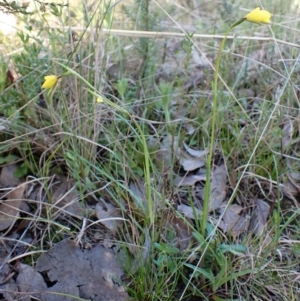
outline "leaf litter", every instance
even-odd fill
[[[210,187],[211,187],[211,192],[209,202],[209,212],[215,214],[209,217],[210,222],[214,225],[218,225],[221,230],[233,237],[237,237],[245,232],[252,231],[258,236],[263,230],[267,222],[267,218],[270,212],[270,206],[264,201],[260,199],[256,201],[252,210],[252,214],[250,215],[247,209],[238,204],[231,204],[226,207],[227,199],[226,201],[228,176],[225,164],[220,164],[212,171]],[[201,211],[202,207],[198,205],[199,203],[195,200],[200,197],[200,203],[202,203],[204,198],[204,184],[200,184],[203,188],[203,189],[200,189],[200,194],[196,193],[197,182],[205,183],[206,179],[205,170],[200,168],[205,168],[205,159],[207,151],[196,150],[188,147],[184,143],[184,150],[189,156],[193,156],[195,157],[190,159],[193,160],[198,157],[204,162],[196,166],[195,170],[192,168],[188,171],[195,171],[184,176],[177,176],[174,181],[174,184],[178,187],[190,186],[193,189],[191,193],[194,197],[194,208],[187,204],[179,204],[176,209],[187,218],[194,219],[201,216],[202,212]],[[184,170],[188,169],[184,159],[179,161]],[[221,216],[221,220],[215,218],[216,213]],[[189,161],[190,166],[193,166],[192,161]],[[182,154],[182,150],[177,152]],[[289,133],[292,131],[289,127]]]
[[[90,250],[79,248],[73,241],[66,239],[57,244],[46,253],[38,258],[34,271],[42,276],[47,286],[47,290],[41,290],[41,301],[57,301],[55,300],[65,301],[74,300],[72,296],[85,299],[97,301],[117,301],[125,300],[128,296],[121,284],[121,277],[124,273],[117,260],[116,256],[112,250],[107,250],[99,244]],[[19,288],[22,292],[31,291],[35,291],[35,287],[30,283]],[[69,294],[69,296],[64,295]]]
[[[76,245],[74,241],[66,239],[57,244],[47,252],[39,257],[34,268],[26,264],[18,263],[14,266],[18,274],[16,278],[12,277],[7,278],[11,270],[8,264],[1,262],[2,266],[0,270],[0,288],[3,295],[7,301],[28,300],[37,299],[43,301],[71,301],[80,298],[84,300],[103,301],[115,301],[128,300],[128,296],[122,284],[121,278],[124,272],[120,265],[115,253],[111,249],[107,249],[100,245],[98,245],[90,249],[82,249]]]
[[[99,245],[88,249],[80,249],[72,240],[64,240],[56,245],[46,253],[40,256],[35,267],[20,263],[16,271],[17,277],[2,284],[3,289],[11,292],[5,294],[8,300],[19,300],[21,295],[26,301],[32,298],[38,298],[43,301],[72,300],[72,296],[93,300],[124,300],[128,297],[121,283],[121,277],[124,273],[118,262],[116,255],[113,251]],[[186,218],[172,214],[163,221],[164,234],[160,237],[167,242],[173,236],[171,243],[182,251],[186,250],[193,244],[192,225],[194,219],[201,216],[201,206],[197,199],[203,199],[203,190],[206,179],[206,170],[205,170],[207,150],[198,150],[191,148],[184,143],[182,150],[171,145],[174,140],[169,137],[164,141],[169,143],[164,150],[164,159],[167,165],[172,165],[171,161],[167,161],[170,153],[174,153],[183,171],[188,175],[175,177],[175,186],[183,188],[189,185],[194,199],[194,208],[187,204],[177,204],[177,210]],[[225,212],[228,176],[225,164],[215,165],[215,167],[211,174],[211,189],[209,211],[214,214],[209,217],[209,221],[231,236],[235,237],[251,229],[258,235],[265,225],[269,211],[263,201],[257,201],[254,213],[250,223],[253,228],[249,228],[249,216],[244,214],[243,206],[235,204],[230,205]],[[86,213],[79,201],[80,197],[73,180],[63,176],[56,176],[53,180],[49,195],[43,192],[43,187],[35,183],[32,189],[27,189],[28,193],[27,198],[38,201],[42,204],[49,203],[45,208],[52,209],[55,220],[67,215],[82,219]],[[95,216],[111,233],[112,240],[123,222],[122,210],[100,197],[95,206]],[[147,206],[144,183],[141,179],[130,183],[129,190],[138,207],[145,213]],[[19,208],[26,185],[21,185],[19,180],[15,178],[15,184],[19,184],[6,195],[20,201],[15,204],[9,223],[1,227],[6,228],[13,225],[19,213]],[[136,259],[130,268],[133,274],[148,257],[152,242],[149,233],[145,237],[144,245],[141,251],[133,255]],[[4,174],[9,173],[12,178],[14,168],[4,170]],[[222,215],[222,220],[217,221],[216,214]],[[9,195],[15,191],[19,195]],[[157,205],[155,209],[162,207]],[[9,267],[3,262],[4,266]]]
[[[37,181],[25,192],[28,185],[27,182],[20,184],[20,180],[13,175],[17,166],[11,166],[7,168],[2,168],[2,186],[8,186],[5,180],[11,178],[10,183],[18,184],[18,187],[6,188],[2,194],[0,208],[0,231],[7,230],[5,234],[9,244],[5,244],[4,236],[1,241],[0,250],[1,254],[0,263],[1,280],[0,287],[3,297],[7,300],[27,300],[38,299],[42,301],[55,301],[74,300],[74,297],[97,301],[116,300],[125,300],[128,296],[121,283],[121,277],[124,273],[114,252],[99,245],[89,249],[80,249],[72,240],[64,240],[57,244],[45,254],[39,257],[35,267],[18,262],[13,273],[7,262],[12,260],[11,255],[15,252],[22,241],[31,240],[30,238],[23,237],[21,241],[17,240],[19,236],[16,231],[22,228],[13,226],[19,217],[21,202],[28,201],[36,205],[38,201],[46,210],[53,209],[53,219],[60,219],[67,214],[82,219],[85,213],[82,206],[78,204],[79,194],[75,188],[73,181],[63,177],[56,177],[55,181],[50,190],[50,195],[43,192],[43,187]],[[106,217],[112,216],[120,218],[119,209],[105,202]],[[104,223],[106,227],[115,234],[118,224],[115,219],[112,223]],[[99,218],[103,218],[103,212],[96,206],[95,211]],[[21,254],[28,249],[29,244],[25,249],[21,248]],[[11,234],[11,238],[7,236],[9,230]],[[23,232],[26,236],[27,229]],[[26,199],[22,198],[26,195]]]

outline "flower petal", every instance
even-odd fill
[[[56,84],[58,80],[58,76],[54,75],[49,75],[44,77],[45,82],[43,83],[42,88],[46,89],[50,89],[54,87]]]
[[[250,22],[257,23],[262,23],[266,24],[270,23],[271,13],[265,10],[261,10],[260,7],[257,7],[245,16],[244,19],[245,19]]]

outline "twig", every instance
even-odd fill
[[[141,31],[130,30],[110,29],[100,29],[105,34],[114,34],[119,36],[123,36],[151,38],[164,38],[171,37],[186,38],[186,33],[167,32],[163,32]],[[300,45],[271,37],[261,37],[245,36],[241,36],[237,35],[231,35],[226,38],[229,39],[252,40],[261,41],[274,42],[285,45],[293,47],[300,48]],[[89,28],[88,29],[81,27],[69,27],[53,26],[52,29],[70,30],[77,31],[86,31],[91,32],[97,29]],[[197,34],[193,34],[193,38],[212,39],[222,39],[226,36],[224,35]]]

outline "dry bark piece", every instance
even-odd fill
[[[14,224],[16,220],[19,215],[19,208],[22,201],[22,198],[26,185],[20,185],[12,190],[6,195],[3,196],[2,199],[0,206],[0,231],[2,231],[8,228]],[[3,198],[7,198],[4,201]]]
[[[41,301],[70,301],[75,299],[72,296],[95,301],[120,301],[125,300],[128,296],[121,284],[120,278],[124,273],[118,262],[114,253],[99,245],[89,250],[83,250],[76,246],[74,242],[70,240],[63,240],[38,259],[35,269],[47,278],[49,286],[41,295]],[[61,294],[68,294],[68,296]]]

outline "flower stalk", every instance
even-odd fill
[[[211,190],[210,179],[211,181],[211,165],[213,157],[214,145],[214,139],[216,118],[217,106],[217,89],[220,63],[222,50],[223,50],[228,35],[232,29],[245,21],[261,24],[269,24],[270,22],[271,15],[268,11],[262,10],[258,7],[239,20],[230,25],[219,47],[216,59],[213,81],[213,90],[212,113],[212,118],[211,135],[209,153],[207,157],[206,168],[206,180],[204,193],[203,210],[201,224],[201,236],[205,237],[206,228],[207,224],[209,210],[209,206]]]

